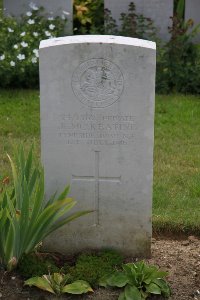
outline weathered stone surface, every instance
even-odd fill
[[[53,250],[63,251],[68,253],[80,251],[87,248],[96,249],[108,247],[117,249],[131,255],[146,256],[150,255],[151,233],[151,213],[153,158],[155,65],[155,43],[136,39],[112,36],[75,36],[42,41],[40,47],[40,76],[41,98],[41,134],[42,158],[45,170],[46,186],[46,192],[48,196],[57,190],[61,190],[67,183],[71,183],[71,196],[78,201],[76,210],[83,210],[92,209],[94,212],[77,220],[55,233],[47,240],[46,245]]]
[[[198,0],[186,0],[185,3],[185,19],[186,21],[190,19],[192,19],[194,22],[194,26],[195,26],[200,23],[200,1]],[[200,34],[198,34],[194,39],[195,42],[199,42],[200,40]]]
[[[171,26],[171,21],[170,17],[173,16],[173,0],[135,0],[132,2],[134,2],[136,6],[136,10],[138,14],[142,14],[146,17],[151,18],[154,22],[155,26],[159,29],[158,35],[164,40],[169,40],[168,26]],[[104,1],[105,5],[105,8],[108,8],[112,13],[113,18],[119,23],[119,20],[121,13],[127,13],[128,9],[128,7],[131,1],[129,0],[106,0]]]

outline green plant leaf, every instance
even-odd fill
[[[53,276],[53,279],[57,285],[61,285],[62,281],[63,283],[63,279],[64,279],[62,274],[58,273],[53,273],[52,278]]]
[[[114,287],[118,287],[120,288],[125,286],[128,282],[129,281],[126,275],[127,274],[125,274],[121,272],[116,272],[110,276],[107,280],[108,285]]]
[[[176,12],[179,18],[184,18],[185,3],[185,0],[178,0],[178,2]]]
[[[93,291],[90,285],[85,281],[81,280],[78,280],[74,282],[65,286],[64,287],[62,290],[63,293],[77,294],[81,294],[89,292],[93,292]]]
[[[67,186],[66,187],[63,191],[58,197],[57,200],[62,200],[66,198],[70,190],[70,186],[69,185]]]
[[[125,292],[124,290],[125,295],[125,299],[128,300],[142,300],[142,298],[141,294],[139,290],[136,286],[132,286],[128,285],[125,288]]]
[[[32,145],[30,150],[28,156],[27,160],[25,164],[25,169],[24,174],[27,181],[28,182],[29,182],[29,178],[31,173],[32,162],[33,158],[33,145]]]
[[[110,276],[110,274],[105,276],[104,276],[100,278],[99,283],[98,281],[99,286],[104,287],[105,287],[105,288],[109,286],[107,282],[107,281]]]
[[[171,290],[169,286],[165,280],[161,279],[156,279],[152,282],[154,283],[158,286],[160,287],[161,291],[161,293],[164,295],[162,296],[169,297],[170,297],[171,293]]]
[[[155,279],[166,277],[168,274],[168,273],[163,271],[159,271],[159,269],[155,266],[151,266],[151,265],[149,266],[145,264],[144,266],[143,273],[144,273],[143,282],[147,284],[147,285],[149,284]]]
[[[126,300],[125,295],[125,293],[123,292],[121,292],[118,298],[118,300]]]
[[[64,215],[77,203],[72,198],[65,198],[69,191],[69,186],[67,186],[61,194],[56,198],[55,193],[45,205],[44,198],[44,171],[39,167],[34,167],[34,161],[31,147],[26,161],[23,147],[19,147],[15,161],[8,155],[12,171],[14,187],[10,188],[0,195],[0,211],[1,215],[0,224],[0,256],[3,264],[10,270],[16,266],[16,262],[19,261],[23,254],[29,253],[34,250],[37,245],[48,235],[53,231],[79,217],[83,215],[92,212],[90,211],[78,212],[68,216]]]
[[[41,289],[49,292],[55,294],[55,293],[51,286],[49,282],[46,278],[42,277],[34,277],[29,279],[24,282],[24,285],[35,286]]]
[[[161,289],[158,285],[154,283],[150,283],[149,285],[146,285],[146,291],[153,294],[157,294],[160,295],[161,293]]]
[[[147,298],[149,295],[149,293],[145,292],[142,290],[140,290],[141,295],[142,299],[147,299]]]
[[[144,274],[146,275],[144,281],[146,284],[150,284],[154,279],[163,278],[167,276],[168,274],[169,273],[162,271],[158,271],[157,270]]]
[[[129,284],[137,286],[138,284],[137,268],[136,267],[134,263],[130,263],[126,264],[122,266],[129,281]]]
[[[93,212],[93,210],[89,210],[87,211],[83,211],[77,212],[69,216],[62,220],[59,220],[53,224],[49,231],[48,230],[47,235],[48,235],[52,232],[56,230],[62,226],[80,217]]]

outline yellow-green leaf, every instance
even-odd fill
[[[62,291],[64,293],[77,294],[81,294],[89,292],[93,292],[93,291],[89,284],[85,281],[81,280],[78,280],[76,281],[71,284],[69,284],[65,286],[64,287]]]
[[[31,278],[25,281],[24,285],[35,286],[41,289],[49,292],[55,294],[54,290],[52,288],[49,283],[45,278],[41,277],[34,277],[32,278]]]

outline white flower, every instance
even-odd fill
[[[26,34],[26,32],[23,32],[19,35],[21,36],[25,36]]]
[[[13,61],[11,61],[10,64],[13,68],[15,66],[15,62]]]
[[[35,24],[35,21],[32,19],[30,19],[26,22],[28,22],[28,24],[32,25],[30,24]]]
[[[14,49],[18,49],[18,45],[16,43],[13,47]]]
[[[29,5],[29,7],[33,10],[39,10],[39,9],[36,5],[35,3],[31,2]]]
[[[49,27],[50,30],[52,30],[56,27],[55,26],[54,24],[50,24]]]
[[[45,35],[47,36],[51,36],[51,33],[49,31],[45,31]]]
[[[39,34],[37,32],[33,32],[33,34],[36,38]]]
[[[63,10],[63,14],[66,15],[70,15],[70,13],[66,11]]]
[[[54,17],[49,17],[48,19],[49,21],[53,21],[54,19]]]
[[[25,48],[26,47],[28,46],[28,43],[27,43],[23,41],[22,43],[21,41],[21,46]]]
[[[32,60],[33,65],[35,63],[37,63],[37,57],[33,57]]]
[[[4,54],[0,56],[0,60],[4,60],[5,59],[5,55]]]
[[[39,58],[39,53],[38,49],[34,49],[33,52],[37,58],[38,56]]]
[[[14,32],[14,30],[9,27],[8,28],[8,32]]]
[[[30,17],[31,15],[32,17],[32,12],[29,11],[25,14]]]
[[[24,60],[25,59],[25,55],[24,54],[20,54],[16,57],[20,60]]]

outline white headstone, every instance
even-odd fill
[[[185,3],[185,19],[186,21],[190,19],[192,19],[194,22],[194,26],[195,26],[200,23],[200,1],[198,0],[186,0]],[[197,35],[194,39],[195,42],[199,42],[200,40],[200,34]]]
[[[150,255],[151,227],[152,177],[153,173],[154,107],[155,72],[155,62],[156,58],[155,43],[136,39],[112,36],[75,36],[42,41],[40,47],[40,77],[41,99],[41,135],[42,157],[45,171],[46,185],[46,191],[48,196],[57,190],[61,190],[67,183],[71,183],[71,196],[78,201],[76,210],[94,210],[94,212],[75,221],[52,235],[47,242],[48,247],[53,250],[76,252],[88,248],[93,249],[109,247],[118,249],[128,254],[144,256]]]
[[[71,33],[72,29],[72,21],[73,13],[72,4],[72,0],[32,0],[4,0],[4,11],[5,15],[10,16],[14,16],[19,17],[23,14],[24,14],[28,11],[30,11],[30,7],[31,5],[35,5],[37,7],[43,7],[44,9],[44,13],[50,16],[58,16],[62,17],[63,14],[67,19],[68,20],[67,24],[67,28]]]
[[[127,13],[130,2],[134,2],[136,6],[136,11],[138,14],[142,14],[146,17],[150,18],[154,21],[154,25],[158,28],[159,32],[158,31],[158,36],[164,40],[168,40],[169,39],[168,26],[171,26],[171,21],[170,17],[174,16],[173,15],[173,5],[174,0],[133,0],[135,1],[127,0],[104,0],[104,2],[105,8],[109,9],[111,12],[113,17],[117,22],[119,25],[119,20],[122,12],[123,13]]]

